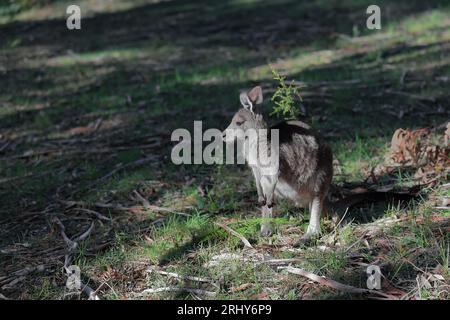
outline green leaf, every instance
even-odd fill
[[[278,81],[278,87],[272,96],[271,100],[274,104],[270,116],[275,115],[278,117],[282,117],[287,120],[290,119],[295,119],[299,117],[300,111],[296,103],[296,99],[303,101],[298,90],[293,80],[288,85],[285,80],[285,77],[281,75],[271,66],[270,67],[273,75],[273,79]]]

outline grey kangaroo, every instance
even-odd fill
[[[226,143],[231,143],[237,140],[247,144],[248,149],[244,156],[252,170],[256,184],[259,203],[262,207],[262,215],[264,219],[261,225],[261,235],[266,236],[271,235],[270,222],[271,216],[275,198],[286,198],[292,200],[298,207],[309,208],[310,220],[307,231],[297,244],[308,242],[320,235],[320,219],[324,206],[333,175],[332,157],[332,151],[325,141],[306,124],[300,121],[283,121],[269,128],[261,113],[254,106],[263,102],[262,88],[258,86],[247,92],[240,93],[240,101],[242,106],[233,117],[231,123],[223,133],[223,138]],[[274,129],[278,129],[279,144],[278,153],[278,162],[271,168],[275,171],[269,174],[255,161],[249,161],[253,158],[259,158],[262,150],[274,153],[273,147],[269,142],[269,134]],[[257,142],[248,142],[248,135],[236,132],[246,132],[251,129],[265,134],[257,134]]]

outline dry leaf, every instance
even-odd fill
[[[243,291],[250,287],[252,285],[249,283],[245,283],[240,285],[239,286],[230,288],[229,291],[231,293],[233,293]]]

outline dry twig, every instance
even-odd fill
[[[73,274],[69,271],[69,266],[71,262],[73,253],[78,246],[77,241],[83,241],[89,236],[92,231],[94,227],[94,222],[92,222],[89,228],[79,236],[72,240],[69,238],[65,232],[65,227],[58,217],[54,217],[54,222],[59,226],[61,235],[65,242],[67,246],[67,251],[65,257],[64,266],[64,270],[68,277]],[[89,300],[100,300],[95,290],[94,290],[86,284],[80,282],[81,286],[81,291],[87,296]]]
[[[247,239],[243,236],[237,232],[226,225],[222,224],[218,222],[215,222],[216,225],[222,228],[231,234],[237,237],[242,241],[245,246],[249,248],[254,249],[253,247]]]
[[[216,292],[193,288],[189,288],[169,287],[160,287],[162,288],[150,289],[146,289],[142,291],[139,295],[143,295],[150,294],[165,292],[186,292],[194,294],[207,296],[211,297],[215,297],[216,296]]]
[[[194,276],[185,276],[177,274],[177,273],[162,271],[150,268],[146,271],[150,273],[154,272],[171,277],[178,279],[191,281],[198,282],[203,282],[208,283],[216,287],[217,288],[219,288],[219,284],[218,286],[212,279],[203,278]]]
[[[277,269],[283,269],[290,273],[302,276],[320,284],[321,284],[339,291],[355,294],[372,294],[384,298],[393,299],[397,299],[396,297],[388,294],[386,294],[380,291],[360,288],[354,287],[349,285],[343,284],[334,280],[319,276],[319,275],[303,270],[303,269],[291,267],[280,267]]]

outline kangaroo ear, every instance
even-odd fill
[[[256,86],[251,90],[249,91],[248,96],[252,103],[256,104],[260,104],[263,102],[263,98],[262,89],[260,86]]]
[[[246,92],[242,92],[240,95],[240,101],[243,107],[246,109],[251,110],[249,111],[253,112],[253,103],[251,102],[249,97],[247,93]]]
[[[262,89],[260,86],[256,86],[251,90],[247,93],[248,92],[242,92],[240,95],[240,100],[243,107],[253,112],[253,104],[261,104],[263,100]]]

